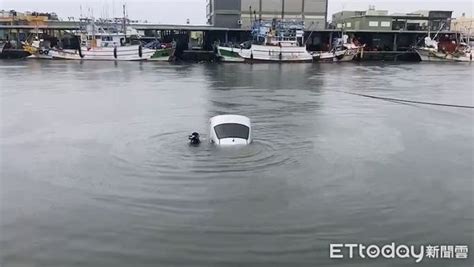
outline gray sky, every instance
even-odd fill
[[[121,5],[126,2],[129,15],[131,19],[147,20],[151,22],[162,23],[184,24],[189,17],[191,24],[205,24],[206,8],[205,6],[206,0],[41,0],[0,0],[0,9],[8,10],[13,9],[20,11],[32,11],[55,12],[62,18],[66,18],[69,16],[79,17],[80,13],[80,6],[82,5],[83,13],[87,14],[88,8],[93,8],[95,17],[105,17],[120,16],[122,11]],[[464,12],[472,18],[474,1],[472,0],[372,0],[368,1],[362,0],[329,0],[329,17],[334,13],[341,10],[366,10],[369,5],[375,5],[376,9],[380,9],[389,10],[390,13],[399,12],[407,12],[419,10],[450,10],[454,11],[454,17],[460,16]]]

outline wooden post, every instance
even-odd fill
[[[332,30],[329,34],[329,47],[331,50],[332,46],[333,34]]]

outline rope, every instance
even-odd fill
[[[474,109],[474,106],[462,105],[447,104],[441,103],[426,102],[422,101],[417,101],[401,99],[394,98],[382,97],[364,94],[348,92],[346,91],[339,91],[348,94],[360,96],[370,98],[383,100],[388,101],[402,102],[419,104],[432,105],[448,107],[463,108],[465,108]]]

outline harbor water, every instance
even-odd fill
[[[396,102],[359,96],[352,93],[420,101],[474,106],[472,83],[474,66],[467,64],[228,64],[167,65],[148,62],[92,62],[19,60],[0,62],[1,189],[0,266],[37,266],[273,266],[473,266],[474,212],[473,191],[474,111],[470,109]],[[418,265],[414,259],[329,259],[330,243],[387,244],[393,243],[411,245],[469,245],[469,259],[440,260],[425,259]],[[242,114],[252,119],[254,141],[250,146],[238,148],[217,148],[207,143],[209,118],[221,114]],[[198,147],[188,145],[187,135],[194,131],[199,132],[204,142]]]

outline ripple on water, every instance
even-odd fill
[[[132,176],[170,178],[176,179],[215,178],[215,174],[228,173],[253,173],[265,170],[272,167],[295,163],[299,160],[292,152],[308,148],[309,143],[301,141],[286,142],[255,140],[250,146],[234,147],[218,147],[208,142],[207,136],[203,136],[201,145],[197,147],[191,146],[185,141],[186,137],[180,132],[167,132],[143,138],[135,138],[122,143],[116,146],[112,153],[114,164],[126,174]]]

